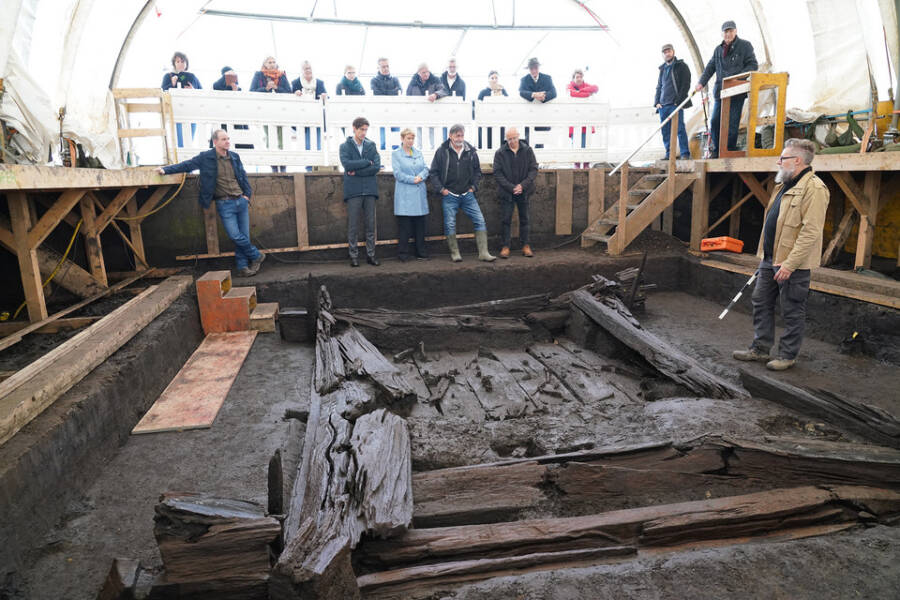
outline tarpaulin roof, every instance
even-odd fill
[[[291,77],[297,76],[303,59],[312,62],[315,74],[333,88],[347,63],[356,66],[365,82],[375,71],[377,57],[390,56],[392,72],[405,81],[424,60],[439,74],[452,54],[472,92],[485,87],[488,69],[497,69],[505,86],[514,88],[529,56],[539,56],[544,70],[564,87],[575,67],[585,69],[585,80],[600,86],[600,96],[615,106],[651,104],[662,43],[673,42],[677,54],[690,64],[694,81],[721,38],[721,23],[736,20],[739,36],[753,43],[762,69],[790,72],[787,106],[828,114],[872,106],[872,81],[881,100],[887,98],[899,51],[896,0],[630,0],[624,3],[595,0],[459,0],[452,2],[400,0],[378,3],[362,0],[254,0],[49,0],[5,0],[0,6],[0,71],[7,87],[0,112],[28,137],[35,160],[45,159],[58,134],[57,110],[66,105],[65,131],[110,167],[119,164],[109,87],[157,87],[175,49],[185,52],[204,87],[209,87],[225,64],[235,69],[246,83],[267,55],[274,54]]]

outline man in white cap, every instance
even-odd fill
[[[715,73],[717,78],[714,90],[715,103],[710,122],[712,142],[712,158],[717,158],[720,147],[719,133],[720,127],[720,96],[723,78],[758,69],[758,63],[751,43],[737,37],[736,24],[730,20],[723,23],[722,28],[723,42],[715,48],[713,55],[703,72],[696,87],[697,92],[703,88]],[[727,150],[735,150],[743,105],[747,95],[742,94],[731,97],[727,141]]]

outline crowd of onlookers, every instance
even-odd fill
[[[358,77],[355,66],[347,65],[341,79],[334,88],[334,95],[392,95],[423,96],[432,102],[448,96],[467,98],[467,85],[458,72],[456,58],[450,58],[443,73],[439,76],[431,71],[426,63],[421,63],[404,90],[398,78],[391,74],[389,59],[381,57],[377,60],[378,72],[369,82],[368,90]],[[323,80],[315,77],[309,60],[301,63],[301,74],[292,81],[273,56],[268,56],[252,77],[249,91],[260,92],[293,94],[318,100],[328,96],[329,92]],[[540,63],[537,58],[530,58],[527,65],[529,73],[521,78],[518,89],[519,96],[530,102],[548,102],[557,97],[557,90],[550,75],[540,72]],[[173,70],[163,77],[161,89],[166,90],[171,88],[202,89],[202,85],[194,74],[189,71],[189,60],[183,52],[175,52],[171,60]],[[598,91],[598,86],[585,83],[583,70],[575,69],[566,88],[572,97],[588,98]],[[229,65],[221,68],[221,77],[211,85],[214,90],[242,90],[237,73]],[[510,96],[507,90],[499,81],[499,73],[492,69],[488,74],[487,85],[477,95],[478,101],[490,96]]]

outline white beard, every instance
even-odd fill
[[[775,176],[775,183],[778,184],[782,183],[788,180],[790,180],[792,173],[788,172],[783,168],[779,166],[779,169]]]

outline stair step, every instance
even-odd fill
[[[249,310],[251,312],[257,307],[256,291],[255,287],[249,286],[244,287],[232,287],[223,297],[227,299],[238,298],[247,298]]]
[[[251,330],[256,330],[262,332],[275,332],[275,322],[277,319],[279,306],[278,303],[259,303],[253,310],[250,315],[250,326]]]
[[[232,286],[231,272],[227,270],[211,271],[205,273],[195,281],[198,294],[208,294],[212,297],[219,297],[229,291]]]
[[[641,205],[639,204],[628,204],[627,206],[627,210],[632,211],[636,209]]]
[[[591,233],[584,233],[581,237],[596,241],[607,242],[613,235],[603,235]]]
[[[629,192],[628,192],[630,196],[646,196],[650,194],[655,190],[653,189],[646,189],[644,190],[629,190]]]
[[[618,225],[618,220],[612,219],[602,219],[597,223],[600,225],[610,226],[614,226]]]
[[[659,174],[649,174],[644,176],[646,179],[651,180],[657,180],[661,181],[666,179],[667,178],[667,174],[661,173]]]

